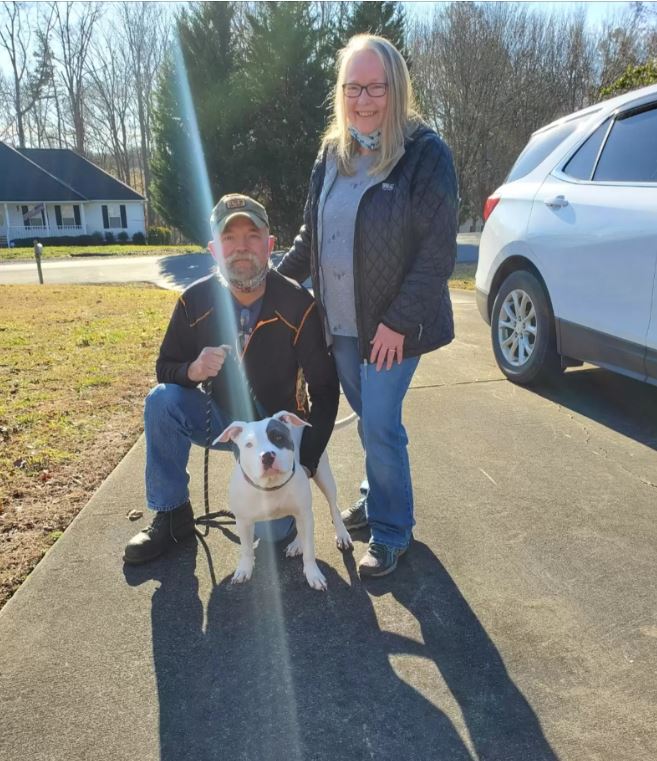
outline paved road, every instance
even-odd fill
[[[42,265],[44,281],[51,284],[121,282],[150,282],[164,288],[182,289],[209,272],[214,264],[209,254],[189,254],[164,257],[89,257],[61,260],[43,260]],[[38,283],[36,264],[32,262],[0,262],[0,284],[23,284]],[[477,262],[479,234],[464,234],[459,236],[458,249],[458,262]]]
[[[326,507],[315,492],[317,554],[330,588],[322,595],[304,585],[299,561],[274,560],[262,550],[251,585],[237,589],[228,583],[237,555],[230,528],[213,527],[204,544],[179,547],[170,557],[141,568],[122,569],[122,546],[136,529],[125,513],[143,506],[143,443],[141,439],[0,614],[1,758],[16,761],[234,761],[334,761],[411,759],[421,761],[653,761],[657,756],[655,709],[657,702],[657,545],[656,494],[657,407],[653,388],[591,368],[571,370],[556,387],[535,392],[504,381],[491,358],[487,328],[479,318],[471,293],[454,292],[457,341],[422,359],[404,409],[414,476],[417,519],[416,541],[394,576],[363,584],[355,576],[354,558],[336,551]],[[356,494],[362,460],[354,426],[335,433],[329,451],[343,505]],[[211,505],[221,506],[232,464],[228,456],[212,456]],[[202,513],[202,452],[195,449],[190,467],[193,504]],[[362,553],[367,535],[358,536],[355,559]]]

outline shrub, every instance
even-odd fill
[[[130,239],[130,237],[127,232],[123,231],[122,231],[117,234],[117,239],[119,243],[123,244],[127,243]]]
[[[91,234],[91,238],[93,243],[100,244],[104,243],[104,238],[103,234],[99,231],[96,231]]]
[[[171,229],[167,227],[148,227],[148,243],[156,245],[167,245],[171,243],[172,235]]]
[[[146,239],[144,233],[140,232],[137,232],[133,234],[132,239],[133,243],[139,245],[143,245],[146,243]]]
[[[105,242],[109,244],[114,243],[115,239],[114,233],[110,231],[106,231],[104,236],[105,240]]]

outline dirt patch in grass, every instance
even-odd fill
[[[203,253],[207,249],[196,245],[182,245],[178,246],[170,245],[144,245],[127,244],[123,245],[59,246],[44,246],[42,255],[42,259],[57,259],[90,256],[168,256],[191,253]],[[11,261],[34,260],[34,247],[21,247],[19,248],[0,248],[0,263],[4,261]]]
[[[177,294],[146,286],[45,286],[0,286],[2,317],[0,324],[0,607],[5,603],[135,441],[142,429],[143,398],[155,381],[154,363]]]

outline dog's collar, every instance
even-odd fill
[[[284,482],[276,486],[270,487],[264,487],[257,484],[251,480],[242,467],[240,461],[240,469],[244,477],[248,484],[259,490],[266,491],[272,491],[277,490],[281,488],[287,484],[291,480],[295,473],[296,467],[296,462],[294,462],[292,471],[288,479]]]

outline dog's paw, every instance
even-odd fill
[[[327,588],[327,584],[326,579],[315,562],[304,566],[304,573],[309,584],[312,588],[321,591],[325,591]]]
[[[336,535],[335,539],[337,548],[342,551],[346,551],[353,550],[354,546],[350,536],[345,527],[341,530],[336,531]]]
[[[300,540],[298,536],[287,546],[285,553],[286,557],[295,557],[301,555],[303,551],[302,545]]]
[[[232,578],[231,583],[235,584],[240,583],[244,583],[250,580],[253,570],[253,564],[244,564],[240,563],[237,568]]]

